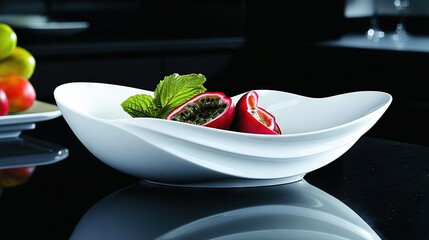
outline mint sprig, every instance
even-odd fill
[[[207,91],[203,84],[206,80],[205,76],[201,74],[195,74],[195,73],[184,75],[180,75],[174,72],[174,74],[164,77],[157,86],[153,96],[146,94],[139,94],[131,96],[121,103],[122,108],[132,117],[141,117],[164,118],[168,115],[168,113],[197,94]]]

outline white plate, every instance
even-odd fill
[[[99,159],[108,165],[122,172],[153,182],[165,184],[200,187],[234,187],[270,185],[297,181],[303,178],[306,173],[313,171],[335,160],[353,146],[355,142],[375,124],[388,108],[392,100],[392,96],[386,92],[372,91],[352,92],[324,98],[312,98],[275,90],[257,90],[259,96],[259,105],[275,115],[282,131],[283,135],[273,135],[251,134],[211,128],[155,118],[132,118],[119,105],[129,96],[139,93],[154,94],[150,91],[112,84],[83,82],[61,84],[55,89],[54,96],[64,118],[78,139]],[[238,101],[241,94],[233,97],[234,103]]]
[[[42,140],[26,136],[20,136],[22,137],[17,137],[5,139],[0,139],[0,169],[13,168],[25,166],[35,166],[51,164],[62,160],[68,157],[69,153],[67,148],[61,146],[54,143],[47,142]]]
[[[31,108],[21,112],[4,116],[0,116],[0,139],[19,136],[23,130],[30,130],[35,128],[35,123],[48,120],[61,116],[61,112],[56,105],[36,100]]]
[[[6,23],[12,27],[12,28],[17,29],[31,33],[36,34],[64,35],[72,35],[83,31],[89,29],[89,23],[81,21],[77,22],[63,21],[53,21],[44,15],[20,14],[0,14],[0,22]]]

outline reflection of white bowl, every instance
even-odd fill
[[[149,91],[130,87],[101,83],[76,82],[60,85],[55,89],[54,96],[64,118],[76,136],[95,156],[106,164],[118,170],[145,180],[166,184],[211,187],[258,186],[292,182],[302,179],[305,174],[321,167],[335,160],[353,146],[357,140],[373,126],[388,108],[392,100],[392,96],[384,92],[370,91],[354,92],[323,98],[311,98],[285,92],[270,90],[257,90],[259,96],[259,105],[275,115],[282,130],[283,135],[266,135],[252,134],[216,129],[161,119],[149,118],[131,118],[120,106],[121,102],[130,96],[139,93],[154,94]],[[241,94],[233,97],[235,103]]]
[[[295,183],[263,188],[247,188],[237,192],[233,189],[218,189],[214,190],[185,188],[172,188],[149,184],[136,184],[120,190],[101,200],[85,213],[73,231],[70,240],[103,239],[121,239],[121,236],[127,236],[127,239],[154,239],[158,240],[175,239],[191,239],[244,240],[254,239],[333,240],[380,240],[379,236],[362,218],[346,205],[334,197],[302,180]]]

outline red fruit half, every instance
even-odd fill
[[[0,116],[7,115],[9,111],[9,102],[5,92],[3,89],[3,88],[0,87]]]
[[[249,91],[241,97],[237,103],[236,110],[236,126],[237,130],[241,132],[263,134],[281,134],[281,130],[276,121],[275,117],[270,113],[264,109],[258,106],[258,99],[259,97],[256,91]]]
[[[234,119],[235,109],[231,98],[227,97],[223,92],[203,92],[193,97],[170,112],[166,117],[167,120],[179,121],[182,122],[209,127],[223,129],[229,129]]]

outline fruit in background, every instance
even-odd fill
[[[28,181],[33,174],[35,170],[36,166],[23,166],[25,167],[8,168],[4,169],[0,169],[0,186],[7,187],[14,187],[22,184]]]
[[[36,92],[32,84],[25,77],[14,75],[10,75],[8,76],[0,77],[0,86],[6,94],[9,104],[9,113],[14,113],[23,111],[31,107],[34,103],[36,99]]]
[[[171,120],[209,127],[223,129],[228,129],[231,125],[233,121],[235,113],[235,109],[231,98],[227,97],[222,92],[203,92],[193,97],[189,100],[179,106],[169,113],[166,118],[167,120]]]
[[[33,55],[29,51],[22,47],[16,46],[15,48],[9,56],[1,60],[0,61],[0,76],[15,75],[24,76],[28,81],[33,74],[36,66],[36,61]]]
[[[0,116],[3,116],[8,114],[9,110],[9,104],[8,99],[4,90],[0,86]]]
[[[0,23],[0,60],[5,58],[9,56],[13,51],[16,47],[17,43],[17,36],[13,29],[8,25],[3,23]]]
[[[238,101],[236,107],[236,120],[235,124],[238,131],[243,132],[249,133],[264,134],[281,134],[281,131],[278,125],[274,116],[270,113],[264,109],[258,106],[258,101],[259,97],[256,91],[252,90],[243,95]]]

